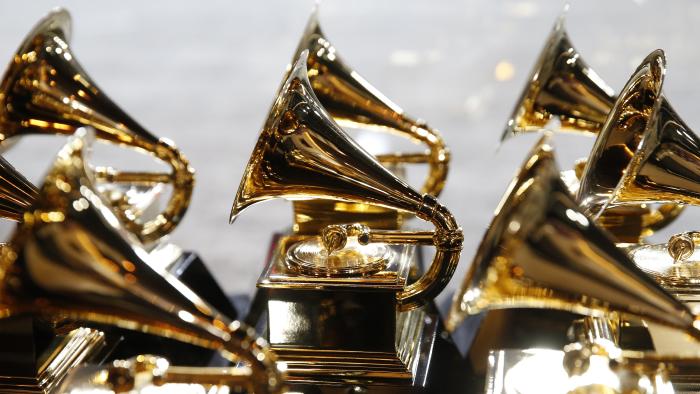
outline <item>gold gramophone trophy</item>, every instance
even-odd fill
[[[39,316],[48,321],[58,322],[68,320],[99,329],[114,327],[138,331],[216,350],[225,358],[235,363],[244,362],[250,373],[249,383],[255,393],[279,393],[283,388],[284,376],[276,364],[276,358],[264,340],[256,336],[254,330],[236,321],[231,321],[198,296],[175,276],[164,270],[155,269],[150,256],[139,241],[124,227],[110,205],[96,189],[94,176],[85,158],[87,137],[81,129],[59,153],[56,161],[39,190],[38,198],[0,255],[0,307],[2,320],[25,316]],[[62,370],[51,376],[52,381],[40,381],[32,390],[52,390],[45,385],[58,383],[67,371]],[[18,387],[29,388],[18,381]]]
[[[71,368],[84,362],[97,361],[105,355],[106,343],[103,333],[97,330],[80,327],[70,324],[54,323],[26,316],[6,318],[0,326],[0,336],[3,344],[0,348],[0,392],[35,392],[39,387],[47,391],[53,389],[67,371]],[[38,189],[1,156],[0,158],[0,217],[17,222],[23,221],[25,213],[37,199]]]
[[[145,243],[157,240],[174,229],[188,207],[194,182],[194,174],[186,158],[170,141],[154,136],[130,117],[104,94],[81,67],[69,46],[71,27],[70,17],[67,11],[59,9],[51,12],[32,29],[18,49],[0,83],[0,140],[4,141],[28,134],[56,134],[71,135],[78,127],[87,126],[94,127],[99,140],[127,147],[150,154],[172,167],[172,173],[136,173],[122,172],[109,168],[96,168],[96,176],[99,182],[122,182],[142,184],[172,183],[173,193],[165,209],[155,219],[145,222],[138,220],[128,210],[118,213],[129,229],[140,237]]]
[[[191,251],[184,251],[167,241],[167,236],[178,224],[188,208],[194,182],[194,171],[180,150],[166,139],[157,137],[142,127],[106,96],[81,67],[70,45],[71,19],[66,10],[55,10],[38,22],[19,47],[0,83],[0,143],[31,134],[48,134],[71,135],[78,127],[87,126],[95,128],[97,140],[148,154],[171,167],[171,172],[124,172],[108,167],[95,167],[97,189],[106,194],[128,230],[137,235],[154,257],[153,261],[162,268],[174,273],[211,304],[231,318],[237,318],[237,311],[197,254]],[[158,341],[132,333],[130,340],[122,342],[114,351],[115,357],[129,357],[138,351],[151,351],[150,345]],[[169,184],[173,190],[165,207],[149,217],[136,202],[148,202],[150,193]],[[178,362],[192,362],[199,357],[195,349],[167,354]],[[126,196],[125,191],[134,192],[139,196],[133,204]]]
[[[675,112],[662,92],[666,66],[663,51],[657,50],[647,57],[623,91],[614,110],[616,114],[610,117],[594,145],[589,162],[583,173],[578,198],[584,208],[595,217],[609,207],[650,202],[666,202],[693,205],[700,205],[700,177],[697,170],[700,164],[700,140]],[[696,241],[691,232],[673,236],[667,244],[643,245],[631,248],[630,255],[638,266],[670,292],[680,299],[696,306],[700,298],[700,265],[692,256],[696,248]]]
[[[502,135],[501,141],[523,133],[551,129],[588,135],[598,135],[614,106],[617,98],[613,90],[603,80],[584,60],[581,54],[572,44],[565,29],[565,15],[568,5],[550,33]],[[612,233],[620,243],[640,243],[647,237],[670,224],[683,211],[683,206],[676,204],[656,204],[652,201],[644,204],[631,204],[608,209],[596,218],[597,224]],[[578,161],[575,169],[561,172],[573,193],[577,192],[581,175],[586,159]]]
[[[405,164],[428,164],[428,175],[420,191],[437,197],[442,189],[446,180],[450,155],[439,132],[422,121],[407,116],[401,108],[383,95],[343,61],[335,47],[331,44],[320,28],[317,7],[311,15],[304,32],[292,59],[293,64],[305,49],[309,54],[307,64],[308,78],[314,93],[321,104],[332,118],[340,125],[346,127],[387,132],[403,137],[414,143],[426,146],[427,150],[420,152],[404,152],[377,154],[377,159],[388,168],[401,170]],[[359,222],[377,229],[398,229],[402,222],[401,212],[367,204],[357,204],[320,199],[304,201],[294,201],[294,231],[304,235],[316,234],[327,225],[340,223]]]
[[[489,311],[508,310],[534,310],[539,309],[568,312],[559,319],[571,323],[579,314],[607,319],[614,315],[624,319],[643,319],[673,328],[678,334],[700,339],[699,323],[687,306],[668,293],[636,266],[622,250],[616,246],[612,237],[586,216],[561,179],[554,158],[554,154],[545,137],[531,153],[510,185],[478,249],[470,269],[454,299],[446,324],[449,330],[455,330],[466,317]],[[486,351],[470,351],[471,362],[476,374],[485,373],[488,351],[501,348],[494,331],[476,337],[475,343]],[[539,321],[539,330],[556,334],[550,323],[551,316]],[[566,342],[567,325],[561,335]]]
[[[412,214],[435,225],[436,230],[414,232],[376,229],[357,223],[331,225],[314,235],[285,234],[275,240],[270,257],[257,283],[261,294],[262,311],[258,321],[250,321],[264,329],[267,338],[280,360],[287,364],[289,381],[297,386],[318,385],[325,391],[373,389],[390,392],[420,392],[424,386],[430,353],[439,316],[426,312],[425,307],[447,284],[457,265],[463,239],[461,230],[448,210],[428,194],[422,195],[405,184],[353,141],[332,119],[317,99],[307,76],[308,51],[303,51],[291,70],[274,103],[246,168],[232,208],[232,222],[246,206],[276,198],[292,200],[326,199],[342,202],[368,204]],[[407,282],[415,245],[434,245],[437,253],[426,273],[412,283]]]

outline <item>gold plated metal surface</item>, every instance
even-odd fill
[[[32,184],[8,162],[0,156],[0,217],[15,221],[21,221],[25,212],[37,197],[37,188]]]
[[[665,291],[634,264],[614,243],[611,237],[584,215],[562,181],[553,157],[552,149],[545,136],[532,152],[510,185],[480,246],[462,286],[455,295],[446,325],[453,331],[466,316],[492,309],[523,308],[541,308],[558,309],[591,316],[605,317],[611,312],[619,312],[621,317],[638,316],[684,331],[695,339],[700,339],[700,334],[695,317],[687,307]]]
[[[651,53],[637,69],[626,85],[595,143],[589,160],[582,176],[578,199],[587,212],[595,216],[608,207],[630,204],[640,204],[654,202],[667,202],[683,204],[699,204],[700,182],[696,169],[700,160],[699,139],[673,110],[661,91],[665,72],[665,57],[661,49]]]
[[[565,29],[565,15],[568,10],[568,4],[557,21],[540,54],[526,86],[502,135],[501,141],[522,133],[541,130],[552,127],[552,118],[558,118],[560,122],[559,130],[594,135],[600,132],[617,99],[613,91],[592,68],[588,66],[571,42]],[[596,219],[597,223],[613,234],[621,243],[638,243],[655,232],[673,222],[682,211],[684,206],[671,203],[655,207],[648,204],[642,206],[612,207],[602,212]],[[577,179],[571,179],[577,188],[580,175],[577,168]]]
[[[342,126],[389,132],[408,139],[413,142],[427,146],[427,151],[410,153],[402,152],[377,155],[377,159],[392,171],[406,164],[427,164],[429,168],[426,179],[420,191],[437,197],[443,188],[447,176],[450,154],[439,132],[422,121],[407,116],[401,108],[386,97],[345,63],[320,28],[317,7],[312,13],[291,62],[295,63],[303,51],[308,51],[307,68],[310,85],[321,104],[334,120]],[[293,201],[294,213],[294,230],[301,234],[316,234],[326,225],[359,221],[374,228],[398,229],[403,221],[402,215],[395,210],[372,205],[315,199],[304,201]]]
[[[125,225],[145,242],[153,241],[172,231],[181,219],[188,207],[194,182],[194,174],[186,158],[170,141],[155,136],[141,126],[108,98],[79,65],[69,45],[71,25],[70,16],[65,10],[56,10],[41,20],[27,36],[14,56],[0,84],[0,142],[28,134],[54,134],[71,135],[78,127],[85,126],[95,127],[97,139],[150,154],[172,167],[171,173],[122,172],[108,168],[97,168],[96,178],[102,182],[122,182],[152,185],[166,182],[171,184],[173,191],[166,208],[153,219],[141,222],[131,211],[117,211]]]
[[[651,244],[649,245],[642,245],[631,250],[629,254],[632,259],[640,268],[669,292],[684,302],[696,302],[700,301],[700,260],[694,252],[696,247],[692,246],[692,252],[682,260],[678,260],[668,253],[671,244]]]
[[[623,351],[607,344],[589,343],[571,343],[562,350],[540,349],[510,349],[493,351],[489,357],[489,368],[486,393],[491,394],[517,393],[521,394],[562,393],[593,394],[607,393],[614,394],[675,394],[674,388],[681,389],[675,386],[676,374],[681,372],[697,374],[699,359],[659,357],[648,353]],[[678,379],[683,379],[681,374]]]
[[[256,336],[254,330],[238,322],[229,321],[168,272],[156,270],[147,262],[149,256],[137,239],[124,229],[110,206],[96,190],[84,156],[88,148],[83,129],[79,129],[76,134],[62,150],[40,189],[39,197],[2,252],[0,263],[0,317],[35,315],[79,321],[83,324],[97,323],[150,333],[217,350],[226,358],[235,362],[244,361],[251,370],[251,384],[258,393],[279,392],[283,389],[283,375],[275,364],[275,357],[264,340]]]
[[[645,238],[652,235],[675,221],[686,206],[675,204],[639,204],[637,205],[623,205],[606,208],[596,219],[596,224],[611,233],[619,243],[639,244],[645,242]],[[577,195],[579,188],[579,180],[587,160],[579,160],[575,170],[562,171],[562,177],[572,195]]]
[[[61,387],[60,392],[65,394],[112,393],[175,393],[179,394],[192,393],[206,393],[210,394],[223,393],[240,389],[251,390],[251,372],[249,368],[243,367],[187,367],[170,365],[169,361],[165,358],[149,355],[139,355],[127,360],[117,360],[106,366],[86,366],[74,371]]]
[[[700,242],[700,232],[694,231],[687,232],[676,234],[669,238],[667,245],[668,254],[673,258],[674,262],[683,262],[690,258],[694,252],[696,244]]]
[[[72,369],[86,362],[97,362],[101,356],[106,343],[103,332],[97,330],[81,327],[70,331],[64,335],[59,335],[54,338],[55,344],[50,345],[47,350],[48,354],[42,355],[35,376],[18,376],[5,370],[0,373],[0,392],[7,393],[55,393],[58,386]],[[25,355],[16,354],[17,359]]]
[[[231,221],[245,208],[255,203],[276,198],[296,200],[322,199],[375,205],[412,214],[433,224],[438,229],[431,233],[436,252],[432,264],[423,276],[396,294],[397,300],[403,309],[417,308],[437,295],[449,281],[457,265],[463,238],[461,230],[449,211],[430,195],[421,195],[395,176],[351,139],[331,118],[316,97],[308,79],[307,63],[308,51],[304,51],[293,67],[273,106],[249,161],[232,207]],[[402,232],[403,240],[424,239],[424,233]]]
[[[330,251],[319,238],[313,238],[306,241],[296,243],[289,249],[286,255],[286,262],[291,269],[305,275],[326,277],[352,276],[373,274],[384,269],[392,258],[393,253],[391,248],[387,245],[382,243],[375,243],[367,245],[363,245],[355,241],[336,251]]]
[[[329,41],[321,29],[316,8],[312,13],[292,60],[294,64],[304,51],[308,51],[307,65],[308,79],[315,95],[328,113],[341,126],[357,127],[391,132],[428,147],[428,151],[413,153],[398,153],[379,155],[378,160],[385,164],[410,163],[426,163],[429,167],[428,175],[421,189],[422,193],[438,196],[443,188],[447,176],[450,154],[439,132],[420,120],[416,120],[406,115],[402,109],[386,97],[343,61],[336,49]]]
[[[387,266],[377,272],[327,277],[317,272],[303,273],[289,267],[287,254],[290,247],[298,245],[298,235],[280,237],[266,268],[257,284],[264,291],[266,303],[265,327],[273,350],[287,364],[288,382],[300,384],[318,384],[350,388],[357,384],[374,386],[401,388],[402,392],[416,392],[424,384],[435,337],[438,317],[427,313],[423,307],[400,312],[396,294],[405,287],[410,267],[415,264],[415,248],[411,245],[386,245],[392,252]]]
[[[545,44],[530,75],[524,90],[502,134],[501,141],[523,132],[536,131],[550,127],[553,118],[559,118],[561,130],[597,134],[602,126],[615,101],[614,92],[583,59],[570,40],[564,26],[566,9],[558,19]]]

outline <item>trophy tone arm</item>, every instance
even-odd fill
[[[358,223],[327,226],[322,232],[321,237],[324,246],[329,253],[342,249],[346,245],[348,237],[355,236],[360,244],[379,243],[425,245],[433,245],[436,249],[432,264],[423,276],[397,294],[400,309],[405,311],[417,308],[436,297],[444,288],[452,277],[458,263],[463,241],[463,232],[448,209],[437,202],[435,198],[429,195],[424,195],[422,208],[417,215],[424,220],[431,221],[436,227],[436,231],[415,231],[372,230],[368,226]]]

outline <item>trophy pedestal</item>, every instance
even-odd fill
[[[381,272],[367,276],[344,278],[320,278],[297,275],[287,269],[285,255],[289,238],[277,236],[273,241],[272,252],[266,269],[258,283],[259,288],[248,319],[267,339],[281,362],[287,365],[288,383],[294,391],[313,393],[346,393],[350,392],[407,393],[448,392],[466,385],[453,382],[465,378],[465,373],[446,379],[461,363],[459,353],[444,329],[434,304],[406,312],[398,312],[395,293],[405,280],[412,267],[417,266],[414,246],[397,247],[397,261]]]
[[[0,393],[50,393],[63,379],[72,368],[84,363],[101,361],[107,350],[105,335],[97,330],[86,328],[77,328],[64,334],[55,332],[51,324],[40,319],[27,316],[19,316],[5,319],[0,327],[0,336],[2,343],[0,352]]]

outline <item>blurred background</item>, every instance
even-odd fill
[[[155,134],[172,139],[186,153],[198,175],[191,208],[171,239],[185,249],[198,251],[227,292],[251,294],[263,264],[272,232],[287,228],[291,222],[291,205],[281,200],[253,206],[233,225],[228,224],[229,210],[250,152],[313,6],[313,1],[144,1],[97,2],[85,0],[41,1],[0,3],[0,62],[10,60],[18,45],[37,20],[55,6],[64,6],[74,15],[72,51],[99,86],[118,104]],[[320,24],[342,58],[371,83],[414,117],[421,117],[440,130],[453,152],[451,171],[441,199],[452,211],[465,230],[465,246],[460,266],[442,300],[458,286],[504,190],[537,138],[534,134],[510,140],[497,151],[499,137],[547,35],[565,4],[560,1],[496,1],[484,0],[444,1],[360,0],[345,2],[327,0],[320,5]],[[572,2],[566,25],[572,41],[588,63],[618,92],[639,63],[652,49],[664,48],[668,62],[665,94],[690,126],[700,130],[700,74],[697,70],[700,63],[700,3],[689,1],[589,1]],[[23,139],[4,155],[31,180],[39,183],[65,138],[32,136]],[[569,168],[574,159],[587,155],[594,140],[582,136],[556,135],[555,142],[562,167]],[[698,229],[699,208],[691,208],[669,229],[653,239],[662,242],[675,231]],[[393,149],[393,144],[375,133],[357,136],[374,150]],[[107,160],[98,148],[93,157],[98,164]],[[417,171],[410,178],[416,186],[424,172]],[[118,164],[133,164],[129,159],[117,158]],[[13,229],[7,222],[2,229],[4,235]]]

